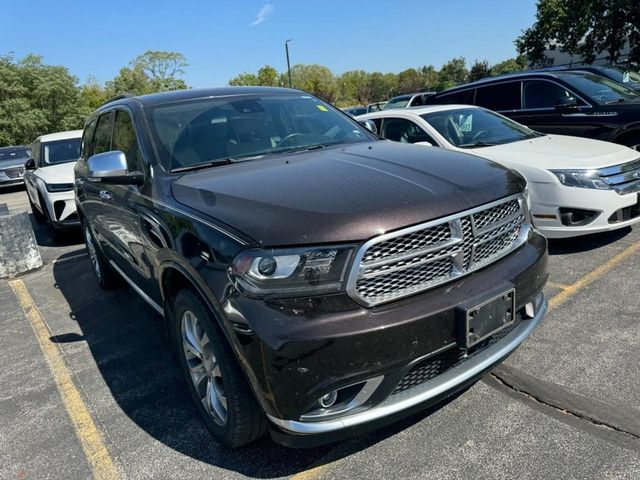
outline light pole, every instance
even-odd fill
[[[292,88],[292,81],[290,65],[289,51],[288,47],[288,43],[292,41],[292,39],[289,39],[285,41],[285,49],[286,53],[287,65],[289,84],[289,88]]]

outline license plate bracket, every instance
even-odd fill
[[[464,311],[464,333],[463,346],[468,349],[510,325],[515,321],[515,289],[510,289]]]

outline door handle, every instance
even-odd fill
[[[99,194],[100,199],[104,200],[108,200],[112,199],[112,195],[110,192],[106,191],[100,191]]]

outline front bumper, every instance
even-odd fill
[[[60,192],[47,192],[43,195],[45,203],[45,207],[48,211],[49,217],[56,228],[60,229],[75,228],[80,225],[79,219],[77,213],[77,207],[75,201],[74,190]]]
[[[313,298],[265,301],[254,300],[233,292],[223,305],[233,344],[258,400],[271,421],[274,438],[283,444],[309,445],[310,436],[323,443],[337,439],[351,428],[374,426],[435,402],[463,387],[507,355],[521,343],[544,315],[545,307],[541,292],[547,278],[546,240],[533,230],[523,246],[495,263],[462,278],[420,294],[373,308],[364,308],[344,294]],[[516,290],[516,312],[522,312],[527,304],[536,301],[535,318],[522,319],[518,325],[504,337],[448,370],[414,388],[393,392],[408,371],[427,358],[444,351],[467,352],[457,347],[457,309],[464,304],[477,305],[495,294],[512,288]],[[366,401],[359,408],[331,418],[309,420],[304,416],[319,398],[327,393],[377,378],[382,378]]]
[[[498,341],[459,365],[450,369],[430,380],[391,396],[377,406],[361,412],[328,421],[306,422],[284,420],[269,416],[269,420],[281,430],[275,433],[276,439],[293,446],[318,443],[318,438],[309,443],[303,439],[288,438],[281,434],[306,435],[321,435],[344,430],[352,431],[366,424],[370,424],[375,428],[407,415],[419,409],[425,408],[462,389],[475,381],[493,367],[501,362],[508,356],[523,342],[542,320],[548,309],[546,300],[541,293],[537,301],[537,309],[534,317],[520,322],[511,332]],[[328,439],[335,440],[335,437],[327,436]]]
[[[640,221],[640,214],[636,213],[634,207],[639,205],[639,197],[637,193],[621,195],[612,190],[601,190],[562,186],[552,183],[537,183],[531,182],[529,186],[531,193],[531,210],[536,228],[547,238],[566,238],[589,234],[614,230],[632,225]],[[567,226],[562,224],[560,212],[561,208],[597,211],[595,218],[585,225]],[[633,210],[633,214],[622,217],[626,219],[611,221],[610,219],[626,209]],[[549,216],[554,218],[540,218]]]
[[[23,178],[23,174],[19,174],[15,177],[13,173],[10,177],[4,170],[0,170],[0,187],[20,185],[24,184]]]

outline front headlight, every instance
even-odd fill
[[[59,192],[64,192],[73,190],[75,184],[71,183],[63,183],[53,184],[45,183],[46,188],[48,192],[54,193]]]
[[[322,294],[339,292],[343,289],[347,269],[353,250],[353,246],[334,246],[332,247],[306,247],[302,248],[262,250],[252,249],[240,252],[233,261],[230,271],[231,279],[240,292],[252,297],[263,298],[268,296],[275,297],[287,297]]]
[[[550,170],[558,179],[563,185],[574,187],[606,190],[610,189],[609,185],[600,178],[596,170]]]

